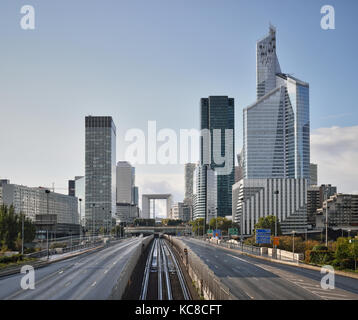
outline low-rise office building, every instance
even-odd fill
[[[265,217],[269,215],[277,216],[283,233],[289,233],[292,231],[302,232],[308,229],[307,220],[307,179],[300,178],[298,179],[243,179],[233,186],[233,205],[236,209],[233,213],[233,221],[242,225],[242,235],[252,235],[254,230],[255,225],[261,217]]]
[[[44,236],[48,231],[52,237],[57,237],[79,234],[80,230],[78,210],[78,202],[76,197],[66,195],[52,192],[44,188],[37,188],[7,183],[2,183],[2,203],[5,205],[14,207],[15,213],[19,214],[22,213],[35,223],[38,237]]]
[[[340,193],[332,196],[328,199],[323,202],[323,207],[317,210],[317,227],[325,227],[326,214],[328,214],[328,226],[334,228],[346,227],[351,226],[358,226],[358,194],[340,194]]]
[[[116,224],[125,223],[133,223],[135,219],[139,218],[139,210],[138,206],[134,204],[122,203],[117,203],[116,210]]]
[[[186,221],[189,221],[190,217],[190,206],[187,205],[182,202],[177,202],[172,206],[170,214],[170,219]]]

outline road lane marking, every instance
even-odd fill
[[[96,285],[96,281],[90,286],[93,287]]]
[[[348,296],[346,295],[333,292],[329,292],[324,290],[324,289],[321,289],[325,291],[311,291],[318,294],[319,294],[323,296],[324,295],[331,295],[340,297],[344,297],[348,298]]]
[[[62,274],[64,271],[62,270],[58,272],[60,273],[58,274]]]
[[[65,286],[66,287],[70,285],[71,283],[71,281],[70,281],[66,283]]]
[[[249,263],[247,261],[243,259],[233,255],[229,254],[227,254],[227,255],[239,260],[244,262]],[[257,264],[251,263],[254,265],[255,265]]]
[[[107,273],[109,269],[106,269],[104,272],[105,275]]]

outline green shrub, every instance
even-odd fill
[[[0,257],[0,264],[2,263],[4,264],[16,262],[24,260],[23,259],[23,255],[21,254],[14,254],[16,255],[8,256],[4,256]]]
[[[51,243],[50,249],[61,248],[65,248],[67,247],[67,243],[53,243],[52,245]]]
[[[318,245],[314,246],[312,250],[315,251],[327,251],[328,249],[326,246],[322,245]]]
[[[305,253],[305,263],[309,264],[311,261],[311,251],[313,250],[306,250]]]
[[[311,263],[318,264],[316,265],[321,265],[330,264],[334,259],[334,253],[330,251],[326,250],[313,250],[309,252],[309,258],[305,260],[307,260]]]

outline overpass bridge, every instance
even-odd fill
[[[136,227],[126,227],[125,226],[124,231],[126,235],[136,235],[140,234],[147,235],[163,233],[163,234],[176,235],[191,235],[191,227],[185,226],[138,226]]]

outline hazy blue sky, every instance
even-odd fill
[[[179,128],[199,128],[199,98],[211,95],[228,95],[235,98],[236,110],[236,152],[240,151],[242,134],[242,108],[255,101],[255,45],[257,40],[267,34],[270,21],[277,29],[277,52],[282,70],[310,83],[311,131],[319,143],[320,128],[326,128],[324,136],[335,142],[335,134],[330,127],[346,127],[348,137],[352,143],[358,139],[356,130],[358,115],[356,99],[358,62],[357,19],[358,1],[307,0],[303,1],[277,0],[180,0],[112,0],[91,1],[85,0],[30,0],[24,1],[2,0],[0,4],[0,40],[0,177],[31,186],[50,186],[53,181],[57,187],[66,187],[67,179],[84,174],[84,116],[89,115],[113,115],[117,128],[117,161],[123,158],[125,145],[122,138],[128,128],[146,129],[148,120],[156,120],[158,128],[171,128],[179,132]],[[137,180],[142,192],[173,192],[177,201],[183,196],[183,168],[179,166],[139,166],[137,170]],[[312,151],[312,160],[319,163],[319,182],[343,183],[342,174],[333,172],[314,152],[317,148]],[[20,28],[21,5],[34,5],[36,12],[36,30],[26,32]],[[326,4],[334,5],[336,15],[336,30],[322,30],[320,26],[321,15],[320,8]],[[356,166],[349,169],[349,161],[358,159],[357,153],[347,155],[347,164],[335,161],[334,145],[328,145],[330,160],[339,167],[344,167],[349,179],[358,178]],[[357,191],[358,187],[338,185],[340,191]],[[345,152],[354,152],[351,145]]]

